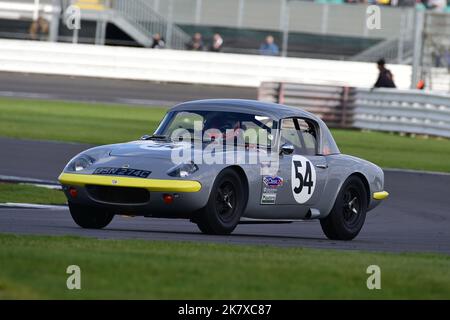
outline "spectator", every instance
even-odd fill
[[[269,35],[265,38],[265,42],[261,44],[260,48],[259,49],[260,54],[263,55],[274,56],[279,55],[279,50],[278,46],[274,43],[274,39],[273,36]]]
[[[151,46],[152,49],[161,49],[165,48],[165,41],[163,37],[158,33],[155,33],[152,38],[153,40],[153,42]]]
[[[377,80],[375,84],[374,83],[374,88],[379,88],[383,87],[390,88],[396,88],[391,71],[385,68],[385,59],[381,59],[377,61],[377,65],[379,70],[379,75]]]
[[[187,45],[187,49],[190,50],[197,51],[201,51],[204,49],[204,45],[202,40],[202,36],[199,32],[195,33],[191,40]]]
[[[222,50],[223,42],[223,38],[219,35],[221,34],[215,33],[217,34],[214,34],[211,45],[209,49],[210,51],[215,52],[221,52]]]
[[[49,23],[44,18],[40,17],[39,18],[31,23],[29,30],[29,34],[31,39],[34,40],[44,40],[45,36],[48,34],[49,30]]]

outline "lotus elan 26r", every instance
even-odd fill
[[[363,226],[367,212],[376,207],[388,194],[384,189],[384,173],[377,165],[352,156],[341,154],[327,126],[317,117],[300,109],[277,104],[248,100],[231,100],[205,100],[182,103],[169,110],[152,136],[146,134],[140,140],[96,147],[82,152],[71,160],[60,175],[59,180],[67,197],[71,215],[79,227],[96,229],[106,227],[116,215],[174,218],[184,218],[196,223],[201,231],[208,234],[230,234],[239,223],[286,223],[299,220],[318,219],[326,236],[331,239],[350,240],[357,236]]]

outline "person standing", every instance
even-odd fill
[[[383,87],[388,88],[396,88],[396,86],[394,82],[393,76],[390,70],[388,70],[385,66],[385,59],[381,59],[377,61],[377,66],[379,71],[379,75],[377,80],[375,84],[374,83],[374,88],[379,88]]]

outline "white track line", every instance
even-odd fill
[[[0,182],[20,183],[25,184],[30,184],[38,186],[45,186],[49,187],[60,188],[60,184],[56,181],[43,180],[39,179],[23,177],[0,175]]]
[[[45,205],[39,204],[19,203],[0,203],[0,208],[14,208],[33,209],[38,209],[57,210],[66,210],[68,206],[64,205]]]
[[[427,171],[423,171],[410,169],[406,169],[388,168],[383,168],[382,167],[383,171],[392,172],[407,173],[422,174],[435,175],[450,176],[450,173],[443,172]]]

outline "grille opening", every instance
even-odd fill
[[[103,186],[99,186],[87,185],[86,188],[90,196],[94,199],[98,201],[110,203],[127,204],[140,204],[147,203],[150,199],[150,194],[148,190],[141,188],[119,187]]]

